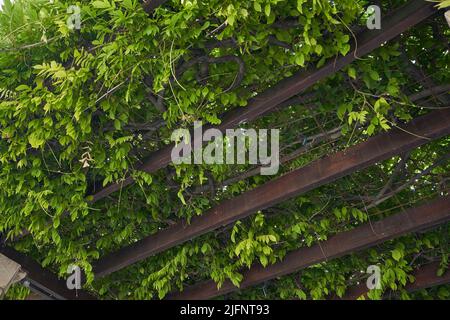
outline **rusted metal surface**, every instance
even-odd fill
[[[373,246],[409,233],[428,229],[444,223],[450,220],[450,195],[423,205],[389,217],[379,221],[365,224],[352,230],[334,235],[327,240],[308,248],[302,248],[287,254],[283,261],[264,268],[260,265],[256,265],[243,274],[243,279],[240,285],[240,289],[245,289],[275,278],[293,273],[318,263],[341,257]],[[169,296],[170,299],[196,300],[208,299],[240,290],[229,281],[226,281],[221,288],[217,290],[217,284],[213,281],[207,281],[198,285],[191,287],[180,293]],[[416,280],[416,288],[423,286],[430,280],[430,273],[426,273]]]
[[[412,292],[433,287],[450,283],[450,271],[445,272],[441,277],[437,275],[440,263],[436,262],[421,267],[415,270],[412,274],[415,279],[415,281],[406,285],[405,290],[411,293]],[[335,298],[341,300],[355,300],[367,294],[368,290],[366,283],[362,283],[353,287],[349,288],[343,298]],[[387,298],[389,295],[387,293]]]
[[[0,253],[6,256],[10,259],[21,265],[23,271],[27,273],[25,280],[28,281],[30,289],[47,299],[64,300],[95,300],[96,298],[83,290],[70,290],[67,288],[66,281],[60,279],[54,274],[43,268],[35,261],[29,257],[8,247],[0,247]]]
[[[189,225],[182,221],[166,229],[106,256],[98,261],[94,269],[95,274],[99,277],[107,275],[162,251],[218,228],[229,224],[246,217],[255,212],[269,207],[355,172],[368,167],[378,162],[413,149],[430,141],[450,134],[450,109],[438,110],[416,119],[400,129],[396,128],[388,132],[371,138],[364,142],[338,153],[326,157],[284,175],[256,188],[224,202],[206,211],[202,216],[194,217]]]
[[[223,131],[235,127],[244,122],[249,122],[273,110],[279,105],[294,96],[304,91],[319,81],[324,79],[353,62],[358,57],[362,57],[385,43],[434,14],[436,11],[432,4],[422,0],[413,0],[395,11],[390,15],[383,18],[383,26],[381,30],[368,30],[362,33],[357,39],[358,45],[353,47],[349,54],[330,60],[326,65],[319,69],[313,69],[299,72],[292,76],[283,80],[269,89],[251,99],[245,108],[237,108],[222,115],[222,123],[217,128]],[[138,170],[151,173],[165,167],[171,163],[171,151],[174,145],[168,145],[149,156],[142,165],[137,165]],[[125,187],[135,182],[130,176],[123,181],[109,185],[93,195],[93,203]]]
[[[422,267],[414,273],[415,280],[413,283],[409,283],[405,288],[407,291],[412,292],[449,283],[450,283],[450,270],[447,270],[442,276],[438,276],[437,274],[439,267],[439,263],[433,263],[426,266]]]

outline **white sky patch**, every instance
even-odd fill
[[[6,0],[0,0],[0,10],[1,10],[5,1]],[[11,3],[15,2],[13,1],[15,0],[10,0]]]

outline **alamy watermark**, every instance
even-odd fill
[[[280,161],[279,160],[279,129],[261,129],[257,131],[254,129],[227,129],[224,136],[220,130],[212,128],[208,129],[203,132],[203,127],[202,122],[194,121],[193,139],[189,130],[185,129],[178,129],[173,132],[171,138],[176,144],[173,148],[171,154],[171,160],[175,164],[245,164],[248,157],[248,163],[254,165],[258,164],[262,166],[261,171],[261,175],[274,175],[278,173]],[[209,143],[204,147],[204,143]]]
[[[70,265],[67,270],[67,273],[70,274],[66,281],[67,288],[70,290],[80,290],[82,285],[81,282],[81,270],[79,266],[74,265]]]
[[[73,29],[80,30],[81,28],[81,8],[75,5],[72,5],[68,7],[67,12],[67,13],[72,14],[68,17],[67,21],[67,25],[70,30],[75,30]]]
[[[367,278],[366,284],[368,289],[370,290],[381,289],[381,271],[380,267],[375,265],[372,265],[367,268],[366,273],[371,275]]]
[[[367,22],[366,24],[368,29],[373,30],[375,29],[380,30],[381,28],[381,9],[379,6],[375,5],[371,5],[367,8],[366,13],[368,16]]]

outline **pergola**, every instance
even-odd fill
[[[394,128],[385,133],[377,135],[337,153],[332,153],[219,204],[211,208],[189,222],[179,221],[167,228],[100,258],[93,267],[96,278],[102,278],[152,256],[247,217],[260,210],[264,210],[386,160],[412,151],[419,147],[450,134],[450,108],[448,95],[441,95],[449,90],[448,86],[439,87],[431,85],[421,78],[427,90],[410,98],[418,100],[431,95],[437,95],[444,108],[432,111],[398,128]],[[243,273],[243,279],[239,289],[228,280],[219,290],[215,282],[211,280],[188,287],[181,293],[173,292],[168,299],[209,299],[254,286],[304,269],[310,266],[348,255],[408,234],[431,229],[444,224],[450,220],[450,197],[445,195],[426,203],[372,223],[368,222],[354,229],[335,235],[324,241],[307,248],[302,248],[288,253],[283,260],[269,266],[255,265]],[[245,122],[251,122],[269,113],[301,101],[303,97],[299,96],[318,82],[339,71],[353,62],[399,36],[411,28],[439,13],[432,3],[421,0],[411,0],[404,6],[392,12],[384,18],[382,30],[364,30],[357,35],[356,42],[348,54],[327,62],[324,66],[299,72],[252,98],[245,109],[236,109],[224,113],[221,118],[222,122],[216,128],[223,132],[227,129],[234,128]],[[73,291],[67,289],[65,282],[25,255],[12,249],[12,240],[8,240],[0,247],[0,253],[19,264],[26,273],[25,281],[32,291],[51,299],[96,299],[91,294],[83,290]],[[437,276],[438,263],[432,263],[415,271],[416,282],[407,285],[406,290],[412,291],[450,283],[450,272]],[[170,165],[172,144],[162,149],[154,152],[137,169],[149,173],[153,173]],[[113,183],[91,195],[91,205],[134,183],[134,179],[130,175],[119,183]],[[344,299],[354,299],[365,294],[368,290],[363,284],[347,290]],[[143,6],[150,15],[156,7],[164,5],[166,0],[144,2]],[[329,138],[329,134],[319,138],[324,141]],[[28,234],[24,229],[23,236]]]

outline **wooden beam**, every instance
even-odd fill
[[[240,289],[245,289],[275,278],[296,272],[313,265],[350,254],[399,237],[406,234],[428,229],[450,221],[450,195],[415,208],[409,209],[402,213],[388,217],[376,222],[367,223],[352,230],[335,235],[324,241],[310,247],[305,247],[289,253],[282,261],[265,268],[258,264],[254,266],[243,274],[243,279],[238,289],[230,281],[226,281],[221,288],[217,290],[217,284],[211,280],[189,288],[182,292],[171,295],[169,299],[194,300],[208,299],[233,292]],[[420,287],[422,283],[427,282],[428,278],[424,276],[423,280],[419,279],[415,286]]]
[[[416,281],[408,283],[405,287],[405,290],[409,292],[414,292],[416,291],[450,283],[450,269],[441,276],[437,276],[437,272],[440,266],[439,262],[435,262],[421,267],[415,270],[412,274]],[[360,283],[362,284],[349,288],[343,298],[334,298],[337,300],[355,300],[367,294],[368,290],[366,283]]]
[[[430,141],[450,134],[450,109],[444,109],[435,111],[412,121],[407,125],[373,137],[364,142],[337,153],[313,162],[306,166],[293,171],[256,188],[224,202],[206,211],[202,216],[193,217],[190,224],[182,221],[166,229],[108,255],[100,259],[94,267],[95,276],[101,277],[121,269],[155,254],[206,233],[244,218],[259,210],[267,208],[331,182],[381,161],[413,149]]]
[[[217,128],[222,131],[233,128],[244,122],[250,122],[267,113],[273,111],[276,107],[292,97],[303,92],[318,82],[337,72],[357,59],[367,54],[434,14],[436,10],[433,4],[422,0],[412,0],[389,15],[383,18],[383,28],[379,30],[367,30],[360,35],[357,40],[357,46],[353,45],[352,50],[346,55],[331,59],[326,65],[319,69],[312,68],[306,71],[301,71],[292,76],[281,81],[269,89],[251,99],[245,108],[237,108],[222,115],[222,123]],[[171,152],[174,145],[168,145],[150,155],[141,166],[136,166],[139,170],[152,173],[167,166],[171,163]],[[109,185],[92,195],[92,202],[96,202],[121,189],[134,183],[133,177],[129,176],[122,181]]]
[[[22,270],[27,273],[26,280],[28,283],[31,290],[46,298],[56,300],[95,300],[95,297],[83,290],[70,290],[67,288],[66,281],[59,279],[56,275],[41,267],[41,265],[29,257],[9,247],[0,247],[0,253],[6,256],[10,259],[21,265]]]

